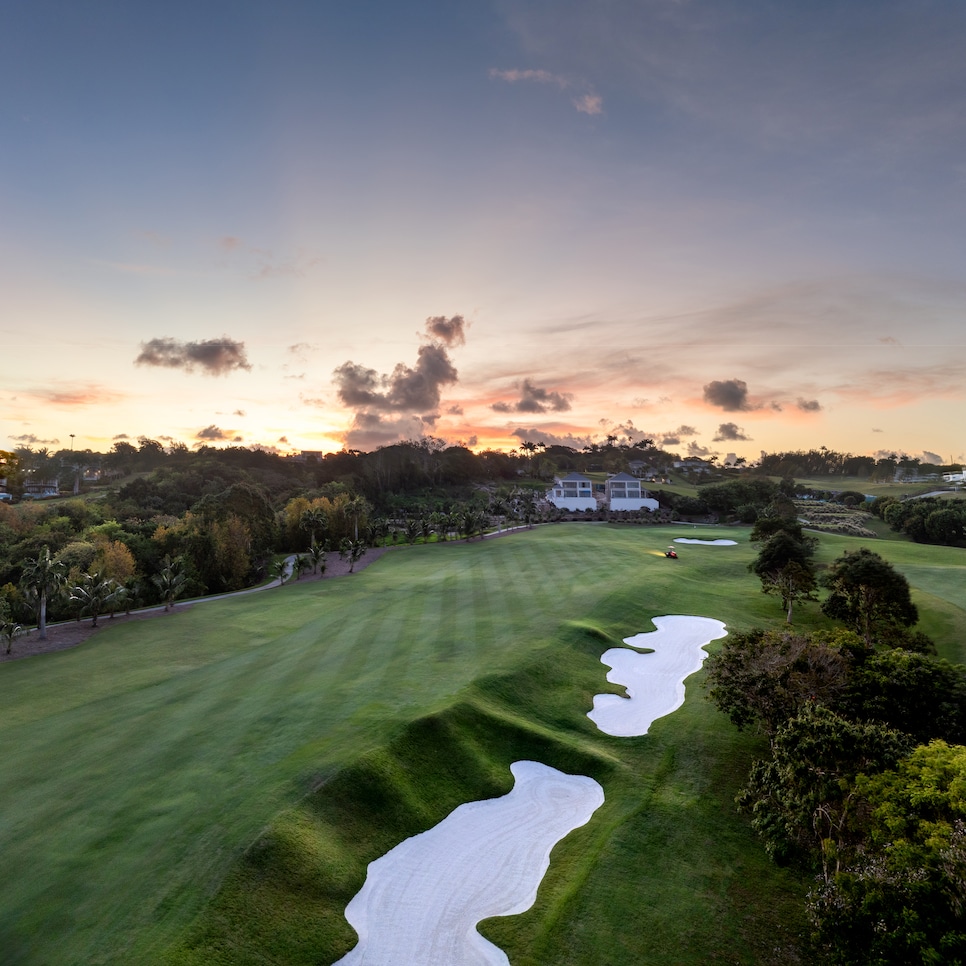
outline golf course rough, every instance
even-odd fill
[[[574,829],[586,824],[605,799],[601,786],[590,777],[569,775],[535,761],[516,761],[509,767],[516,783],[506,796],[460,805],[435,827],[409,838],[370,864],[364,886],[346,906],[346,918],[360,936],[359,942],[336,966],[411,962],[423,966],[510,966],[506,954],[479,934],[475,926],[485,918],[518,914],[532,907],[556,843]]]
[[[626,648],[609,648],[601,657],[601,662],[612,669],[606,675],[608,681],[625,687],[627,696],[612,694],[594,695],[592,710],[587,714],[604,733],[617,737],[634,737],[646,734],[653,721],[671,713],[683,704],[685,696],[685,678],[700,669],[707,654],[703,647],[711,641],[726,636],[725,624],[715,619],[677,615],[653,618],[657,630],[623,639],[632,647],[649,649],[649,654]]]

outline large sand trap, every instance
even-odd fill
[[[738,545],[736,541],[728,539],[723,539],[707,540],[692,538],[674,538],[673,542],[683,544],[694,544],[712,546],[733,546]]]
[[[610,648],[602,656],[600,661],[612,669],[606,675],[608,681],[625,686],[628,697],[612,694],[595,694],[592,711],[588,715],[601,731],[613,736],[628,737],[645,735],[653,721],[674,711],[683,703],[685,696],[684,679],[700,668],[706,656],[703,646],[711,641],[725,636],[727,632],[722,621],[700,617],[674,615],[653,618],[657,630],[624,639],[625,643],[640,648],[652,648],[654,653],[643,654],[626,648]]]
[[[604,800],[602,787],[590,777],[569,775],[534,761],[519,761],[510,765],[515,781],[512,791],[500,798],[462,804],[434,828],[408,839],[369,865],[363,889],[347,904],[346,918],[361,937],[357,946],[338,962],[337,966],[404,966],[510,966],[505,954],[476,931],[476,924],[484,918],[522,913],[533,904],[555,844],[573,829],[584,825]]]

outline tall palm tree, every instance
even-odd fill
[[[46,625],[46,612],[48,599],[61,588],[65,580],[65,569],[62,563],[51,558],[49,546],[45,546],[35,559],[26,561],[21,580],[27,594],[31,599],[37,599],[39,639],[47,640]]]
[[[326,532],[328,528],[328,516],[322,507],[312,507],[303,511],[299,519],[299,527],[309,533],[310,537],[310,545],[315,545],[317,540],[317,534]]]
[[[366,516],[371,508],[367,500],[361,496],[355,496],[346,501],[342,508],[342,512],[347,520],[351,519],[353,522],[353,538],[355,542],[359,542],[359,522],[360,518]]]

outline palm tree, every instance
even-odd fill
[[[46,611],[48,598],[56,593],[64,583],[65,577],[63,564],[51,558],[49,546],[45,546],[36,559],[26,561],[23,569],[22,584],[28,597],[37,599],[38,609],[38,621],[39,639],[47,640],[46,625]]]
[[[285,559],[284,559],[273,562],[270,572],[279,582],[280,587],[284,583],[289,573],[288,565]]]
[[[305,555],[297,553],[292,556],[292,567],[291,572],[295,575],[295,579],[299,580],[307,565],[307,559]]]
[[[183,572],[180,560],[172,561],[170,555],[166,555],[163,559],[163,566],[160,572],[151,579],[160,591],[165,611],[171,610],[176,599],[186,590],[187,578]]]
[[[340,557],[349,562],[349,573],[353,572],[355,563],[363,556],[366,550],[365,544],[360,541],[353,541],[346,537],[340,542]]]
[[[103,578],[98,572],[81,574],[81,583],[71,588],[70,601],[78,605],[80,614],[92,616],[92,627],[97,627],[97,620],[100,613],[104,610],[110,596],[116,585],[115,581]]]
[[[130,612],[131,591],[123,584],[112,578],[108,582],[111,586],[105,601],[110,618],[113,619],[118,610],[125,609]]]
[[[314,576],[320,569],[323,576],[326,568],[327,543],[317,544],[313,542],[308,555],[312,562],[312,570]]]
[[[367,500],[361,496],[355,496],[346,501],[342,508],[342,512],[346,519],[352,519],[353,523],[353,538],[356,543],[359,539],[359,522],[360,518],[366,516],[371,508]]]
[[[299,527],[303,530],[308,531],[310,535],[310,546],[315,546],[317,539],[317,533],[320,531],[324,533],[328,530],[328,516],[322,507],[312,507],[303,511],[299,519]]]
[[[11,653],[12,647],[14,640],[23,634],[25,630],[21,624],[11,620],[7,620],[0,624],[0,638],[6,645],[4,653],[8,655]]]

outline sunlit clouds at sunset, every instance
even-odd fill
[[[961,159],[966,148],[966,21],[959,3],[858,2],[832,7],[803,2],[513,2],[334,5],[284,1],[201,6],[22,5],[7,15],[0,39],[3,217],[0,221],[0,449],[48,439],[104,451],[122,434],[201,445],[258,445],[284,452],[372,448],[424,434],[481,448],[516,448],[526,439],[583,446],[612,434],[651,439],[671,450],[745,455],[822,445],[860,455],[881,450],[964,458],[966,271]]]

